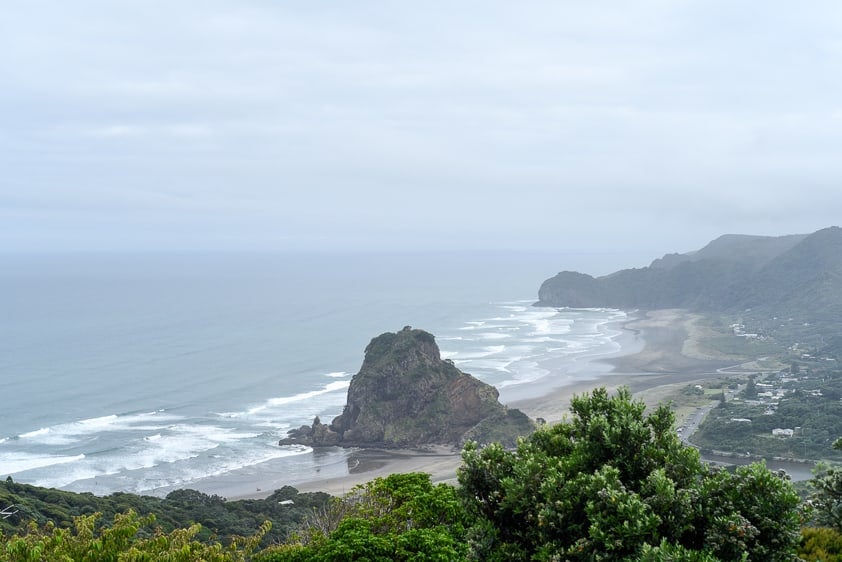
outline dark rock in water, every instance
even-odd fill
[[[449,444],[459,446],[469,439],[485,443],[495,441],[511,446],[519,436],[531,433],[535,425],[519,410],[509,409],[499,403],[497,389],[455,368],[452,362],[442,359],[433,335],[424,331],[406,327],[398,333],[385,333],[371,340],[365,351],[365,358],[361,369],[351,380],[343,413],[328,426],[316,418],[312,426],[304,426],[291,432],[280,444],[304,444],[312,446],[410,447],[428,444]]]
[[[321,423],[320,419],[317,415],[314,419],[312,426],[305,425],[289,431],[287,438],[280,440],[279,445],[285,445],[300,444],[305,443],[311,445],[317,443],[321,446],[330,446],[339,445],[340,435],[331,429],[328,425]]]

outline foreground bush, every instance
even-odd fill
[[[478,521],[473,545],[478,558],[488,560],[621,560],[655,556],[672,548],[682,556],[668,559],[729,560],[791,560],[800,539],[799,500],[789,481],[760,464],[737,468],[734,473],[705,466],[696,450],[682,444],[675,433],[673,413],[664,405],[646,416],[644,403],[633,401],[625,388],[611,398],[604,388],[573,398],[571,420],[539,430],[510,452],[495,444],[482,449],[470,444],[465,448],[458,478],[466,505]],[[690,553],[700,553],[702,557],[688,558]]]
[[[289,544],[267,549],[255,558],[264,562],[326,562],[360,560],[375,561],[451,562],[465,559],[469,550],[465,540],[467,514],[453,487],[442,484],[433,486],[427,473],[392,474],[357,487],[343,498],[337,498],[323,510],[315,512]]]
[[[819,528],[809,527],[802,530],[802,539],[798,554],[801,558],[808,562],[842,562],[842,534],[835,529],[829,528]]]
[[[298,528],[301,522],[315,509],[320,509],[331,497],[324,493],[299,493],[295,488],[288,486],[276,490],[265,499],[251,499],[228,501],[217,495],[209,495],[195,490],[185,489],[173,491],[164,498],[126,493],[116,493],[106,496],[98,496],[88,493],[76,493],[14,482],[11,478],[0,480],[0,509],[14,505],[15,514],[7,518],[0,518],[0,532],[10,536],[32,521],[42,526],[49,521],[58,527],[72,528],[74,518],[80,515],[102,514],[96,521],[97,527],[111,525],[116,514],[123,514],[130,510],[142,517],[155,514],[155,526],[167,532],[198,522],[201,527],[196,539],[200,541],[216,540],[227,546],[235,536],[250,536],[266,520],[272,523],[272,529],[260,541],[263,547],[284,541],[292,529]]]
[[[257,547],[262,536],[269,530],[270,524],[266,522],[253,537],[246,538],[236,538],[227,548],[216,542],[203,543],[195,539],[202,527],[196,524],[184,529],[177,529],[168,534],[150,528],[154,521],[154,516],[138,517],[132,510],[124,514],[117,514],[111,526],[97,530],[95,525],[100,514],[75,517],[73,529],[55,527],[51,522],[39,528],[35,523],[31,523],[25,533],[6,537],[0,535],[0,559],[12,562],[54,561],[79,562],[123,562],[191,562],[201,560],[207,562],[244,562]]]

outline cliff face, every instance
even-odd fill
[[[351,380],[343,413],[328,426],[315,419],[313,425],[291,431],[288,439],[282,440],[280,444],[301,443],[317,446],[334,445],[380,447],[408,447],[426,444],[448,444],[459,445],[468,439],[483,441],[501,441],[508,445],[513,444],[518,436],[532,433],[532,422],[518,410],[510,410],[498,402],[498,393],[495,388],[457,369],[451,362],[442,360],[433,335],[421,330],[406,328],[397,333],[385,333],[371,340],[365,351],[365,358],[361,369]]]

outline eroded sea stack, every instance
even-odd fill
[[[312,425],[290,431],[287,439],[280,440],[280,444],[304,444],[314,446],[411,447],[429,444],[446,444],[459,446],[469,439],[485,443],[496,441],[511,447],[519,435],[527,435],[535,429],[531,420],[519,410],[507,408],[498,401],[498,393],[495,388],[459,370],[449,360],[442,360],[434,336],[426,331],[406,327],[398,333],[385,333],[371,340],[365,351],[365,358],[359,372],[351,380],[343,413],[326,426],[317,417]]]

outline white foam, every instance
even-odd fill
[[[141,480],[135,487],[135,492],[145,492],[161,488],[182,487],[189,485],[203,479],[224,474],[240,469],[264,463],[275,459],[311,453],[313,448],[302,446],[286,446],[282,447],[274,446],[243,452],[235,456],[217,456],[208,464],[200,468],[196,467],[184,467],[175,475],[160,476]]]
[[[532,322],[534,327],[534,331],[529,335],[537,335],[548,334],[553,333],[552,325],[549,319],[537,319]]]
[[[49,445],[62,445],[71,444],[78,441],[78,437],[109,431],[144,430],[156,430],[165,427],[159,423],[182,419],[178,416],[163,414],[159,411],[140,414],[112,415],[86,419],[68,423],[59,424],[20,434],[18,438]],[[154,425],[148,425],[150,422],[160,422]]]
[[[282,422],[271,420],[261,422],[254,424],[259,427],[267,427],[273,429],[286,429],[290,427],[291,423]]]
[[[464,352],[449,352],[442,351],[440,355],[444,358],[450,358],[456,361],[466,361],[476,359],[480,359],[501,353],[507,348],[503,345],[498,345],[496,346],[485,346],[482,351],[478,351],[472,352],[468,351]]]
[[[326,374],[325,376],[332,378],[344,378],[351,375],[350,374],[350,373],[339,371],[341,372],[331,372]]]
[[[40,455],[25,453],[12,453],[0,456],[0,473],[7,475],[23,472],[30,470],[62,464],[73,463],[84,459],[85,455],[83,454],[72,456]]]
[[[97,430],[98,431],[111,425],[119,419],[117,415],[110,415],[94,418],[85,419],[75,422],[75,425],[81,428]],[[154,415],[153,413],[148,415]]]
[[[183,459],[174,467],[166,470],[144,466],[138,467],[142,472],[122,474],[133,469],[130,463],[107,466],[99,465],[75,466],[70,471],[53,474],[37,480],[36,485],[44,487],[65,487],[77,481],[88,481],[83,488],[90,489],[96,488],[97,493],[108,493],[116,491],[130,491],[136,493],[141,493],[163,488],[183,487],[206,478],[220,475],[275,459],[300,455],[312,452],[311,448],[304,446],[292,446],[282,447],[269,445],[255,449],[239,449],[234,452],[226,451],[222,454],[208,455],[201,460]]]
[[[478,369],[492,371],[509,372],[508,368],[512,361],[511,359],[507,358],[498,359],[490,358],[484,358],[482,359],[469,361],[473,369]]]
[[[495,332],[489,333],[483,333],[477,334],[476,338],[483,340],[496,340],[507,339],[513,337],[512,334]]]
[[[513,373],[514,377],[497,385],[498,387],[503,388],[514,385],[530,383],[540,380],[550,374],[549,370],[539,367],[538,363],[533,361],[523,361],[519,359],[520,364],[515,368],[509,367],[508,372]]]
[[[540,337],[532,337],[523,339],[524,342],[533,343],[557,343],[561,341],[560,339],[547,336],[542,336]]]
[[[347,389],[350,385],[350,381],[338,381],[327,384],[321,389],[289,396],[274,398],[268,400],[265,404],[249,409],[247,414],[256,414],[261,412],[270,407],[274,407],[292,403],[305,401],[314,397],[322,395]]]
[[[142,439],[127,445],[127,451],[105,457],[90,457],[85,477],[76,474],[73,481],[98,475],[111,475],[125,471],[145,469],[195,458],[205,452],[246,439],[257,437],[257,433],[240,432],[233,429],[214,426],[178,424],[168,427],[164,432],[146,436]]]
[[[35,476],[37,485],[56,487],[66,486],[76,481],[89,479],[101,476],[110,476],[182,462],[199,457],[208,451],[225,447],[221,456],[228,462],[240,462],[244,458],[248,459],[250,445],[237,445],[262,435],[258,433],[211,425],[174,424],[166,427],[155,433],[133,439],[117,450],[73,457],[44,455],[38,456],[21,453],[11,456],[0,457],[0,469],[16,473],[24,470],[43,469]],[[74,466],[61,470],[49,470],[53,464],[74,462]],[[288,451],[283,453],[275,453],[275,456],[292,454]]]
[[[19,437],[23,438],[28,439],[48,434],[49,432],[49,428],[41,428],[41,429],[21,434]]]
[[[260,434],[251,432],[241,432],[234,429],[215,426],[179,424],[168,428],[177,434],[188,436],[192,439],[217,443],[228,443],[256,437]]]
[[[38,430],[19,435],[21,439],[34,441],[41,444],[50,445],[68,445],[77,441],[71,435],[63,434],[50,428],[43,428]]]
[[[569,333],[575,320],[560,314],[553,309],[548,311],[532,311],[523,315],[521,319],[524,324],[530,326],[532,329],[528,336],[540,336],[559,335]]]
[[[504,324],[488,324],[484,322],[479,325],[474,325],[464,326],[458,329],[464,331],[491,330],[510,329],[510,327]],[[503,320],[509,320],[507,319],[500,319]]]

